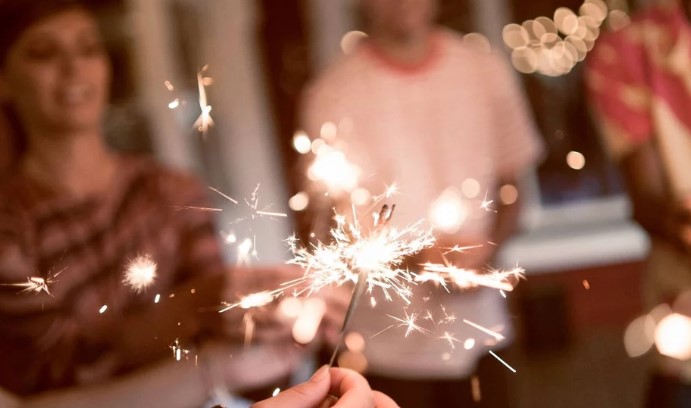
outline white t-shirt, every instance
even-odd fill
[[[302,123],[308,134],[317,136],[323,123],[332,122],[338,125],[338,139],[343,142],[347,158],[361,169],[360,185],[375,194],[383,192],[384,186],[396,182],[401,192],[390,201],[397,205],[391,224],[404,226],[427,216],[431,203],[450,187],[469,194],[462,197],[468,216],[455,236],[459,242],[485,244],[489,238],[496,213],[479,208],[483,199],[497,199],[491,196],[500,180],[514,178],[538,160],[542,148],[527,110],[527,105],[510,69],[499,56],[472,48],[451,32],[439,31],[434,34],[431,53],[422,65],[415,67],[402,67],[388,60],[368,43],[364,43],[331,67],[308,89],[304,99]],[[468,293],[448,293],[427,283],[417,287],[413,304],[405,308],[406,313],[420,313],[419,323],[433,330],[428,337],[417,332],[404,339],[405,328],[387,315],[403,317],[405,304],[398,300],[387,302],[380,298],[374,309],[365,298],[353,320],[351,329],[362,333],[367,341],[365,352],[370,372],[391,376],[413,378],[442,378],[469,375],[474,369],[476,361],[487,349],[483,343],[492,337],[463,322],[464,318],[488,328],[500,329],[507,340],[512,337],[511,325],[506,312],[505,301],[496,290],[482,289]],[[444,314],[442,307],[457,320],[440,324]],[[471,338],[477,345],[467,351],[462,343]],[[460,343],[441,338],[446,332],[452,334]],[[425,321],[428,310],[438,322]],[[464,182],[470,179],[475,188],[463,188]],[[392,329],[376,334],[393,324]]]

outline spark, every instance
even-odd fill
[[[462,321],[467,324],[491,336],[498,341],[502,341],[505,340],[505,337],[499,333],[495,331],[493,331],[485,327],[471,321],[467,319],[463,319]]]
[[[480,205],[480,208],[488,212],[497,212],[493,207],[494,200],[488,200],[487,193],[487,191],[483,200]]]
[[[464,349],[469,350],[471,350],[475,345],[475,339],[473,338],[469,338],[464,341]]]
[[[345,216],[336,215],[336,226],[329,231],[333,242],[327,244],[318,242],[310,247],[298,247],[294,245],[291,249],[294,256],[288,263],[300,266],[306,271],[301,280],[309,285],[305,290],[308,294],[316,292],[327,286],[340,286],[348,282],[358,283],[359,271],[366,271],[363,277],[366,281],[367,292],[371,293],[378,288],[387,300],[392,300],[393,293],[409,304],[412,293],[409,286],[414,283],[412,274],[401,267],[404,259],[434,244],[435,240],[430,231],[421,228],[421,221],[401,229],[387,226],[387,222],[391,215],[391,209],[385,205],[378,215],[373,216],[374,221],[371,229],[365,230],[353,215],[354,222],[346,222]]]
[[[194,206],[173,206],[172,208],[177,211],[186,210],[194,210],[208,212],[220,212],[223,210],[219,208],[206,207]]]
[[[482,245],[462,246],[458,245],[454,245],[454,246],[450,248],[445,248],[448,250],[443,254],[446,255],[450,253],[459,253],[463,254],[468,252],[468,250],[470,250],[480,248],[484,246]]]
[[[182,357],[184,356],[186,357],[189,352],[189,350],[185,349],[182,347],[178,338],[176,338],[173,343],[168,347],[172,350],[174,359],[177,361],[181,361]]]
[[[460,343],[460,340],[456,339],[453,334],[448,332],[444,332],[444,335],[439,339],[445,340],[447,341],[452,349],[455,349],[455,344],[453,343]]]
[[[221,313],[234,308],[239,307],[243,309],[248,309],[261,307],[266,305],[272,302],[276,298],[277,292],[275,291],[264,291],[260,292],[254,293],[245,296],[241,298],[238,302],[232,304],[224,303],[225,307],[218,312]]]
[[[204,66],[197,74],[197,78],[199,95],[199,104],[201,111],[200,115],[195,122],[193,126],[204,135],[205,135],[209,128],[213,126],[214,122],[210,115],[212,108],[212,106],[208,104],[205,86],[205,82],[207,82],[208,77],[203,76],[204,72],[208,69],[208,66]]]
[[[429,263],[423,264],[423,272],[415,276],[416,282],[424,282],[431,281],[436,282],[443,286],[448,291],[447,286],[450,282],[460,289],[472,288],[480,286],[492,288],[507,291],[513,291],[514,285],[511,280],[523,277],[524,269],[519,267],[506,271],[494,269],[490,269],[483,273],[473,269],[466,269],[448,265]]]
[[[107,311],[108,306],[106,305],[102,305],[100,309],[99,308],[99,313],[101,314],[105,313],[106,309]]]
[[[514,373],[518,372],[517,371],[505,361],[502,359],[492,351],[490,349],[489,353],[505,366]]]
[[[399,192],[399,188],[395,181],[393,184],[389,185],[385,185],[385,191],[381,194],[374,197],[374,201],[377,202],[387,199],[389,199],[393,196],[398,194]]]
[[[136,293],[140,293],[147,287],[152,284],[157,275],[156,269],[157,265],[149,254],[144,255],[140,255],[131,260],[128,264],[123,282],[131,287]]]
[[[56,278],[67,268],[64,268],[56,272],[49,272],[45,278],[41,277],[27,277],[27,281],[19,283],[0,284],[0,286],[18,287],[23,288],[19,293],[37,293],[44,292],[49,295],[53,296],[50,291],[49,286],[58,281]]]
[[[401,318],[391,315],[386,315],[399,322],[398,327],[406,327],[406,331],[404,337],[408,337],[412,332],[418,332],[422,334],[427,335],[431,334],[430,331],[420,326],[416,322],[419,315],[416,313],[408,314],[408,312],[404,311],[406,317]]]
[[[154,303],[159,303],[161,297],[160,294],[156,294],[155,298],[154,299]]]

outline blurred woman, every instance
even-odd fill
[[[63,0],[0,0],[0,101],[14,123],[18,149],[16,164],[0,187],[0,387],[21,397],[88,384],[99,384],[170,359],[171,346],[178,359],[184,358],[185,350],[238,330],[239,321],[223,322],[214,307],[219,304],[227,279],[210,213],[189,208],[207,207],[206,190],[192,177],[163,168],[150,159],[124,156],[108,150],[103,140],[101,121],[108,102],[111,79],[110,62],[93,13],[79,1]],[[262,365],[253,365],[250,358],[228,360],[228,348],[217,353],[226,356],[219,375],[222,383],[234,382],[236,388],[252,388],[288,375],[300,352],[280,336],[258,357]],[[161,369],[157,373],[175,376],[174,372]],[[187,380],[179,370],[180,382]]]

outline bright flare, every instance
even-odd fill
[[[139,293],[152,284],[156,277],[157,273],[156,271],[157,265],[154,261],[151,256],[147,254],[148,255],[140,255],[131,260],[128,264],[123,282],[131,287],[135,292]]]

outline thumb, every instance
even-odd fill
[[[275,397],[264,400],[252,405],[252,408],[306,408],[319,406],[327,396],[330,386],[330,378],[328,366],[323,366],[306,382],[290,388],[280,393]]]

